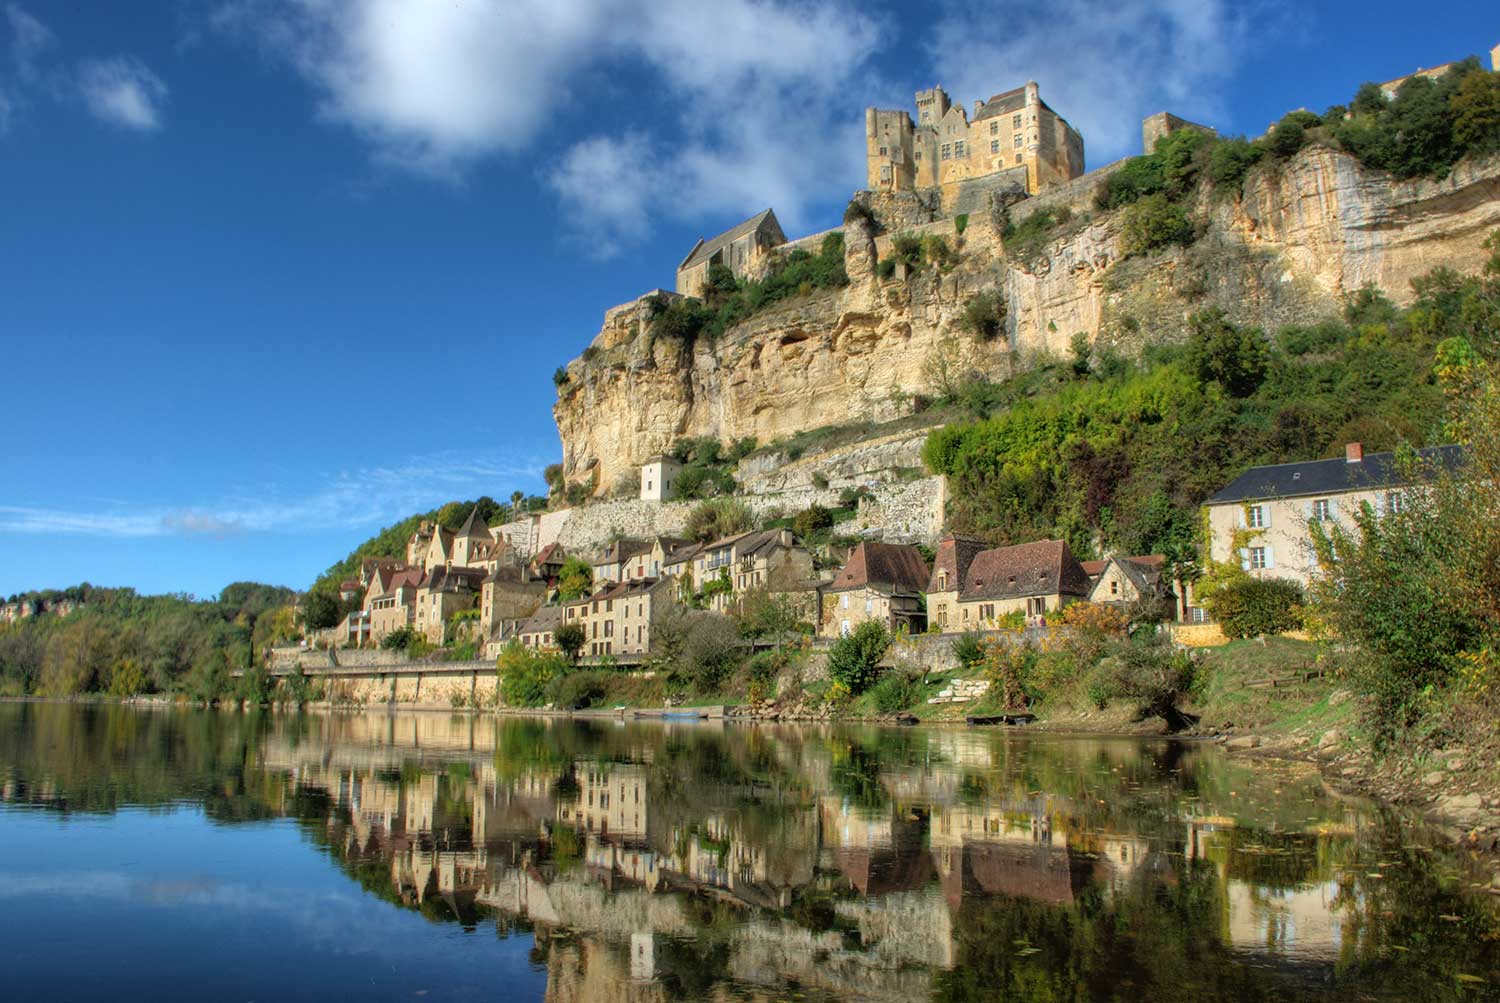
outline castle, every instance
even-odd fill
[[[961,182],[1005,173],[1029,194],[1081,176],[1084,166],[1083,136],[1042,101],[1035,81],[974,103],[972,122],[961,105],[955,105],[940,86],[916,92],[917,122],[904,110],[866,109],[867,185],[873,191],[909,191],[926,188],[943,188],[947,196]]]

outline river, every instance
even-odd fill
[[[1380,806],[1338,794],[1306,767],[1234,760],[1205,743],[1016,734],[982,729],[582,722],[436,713],[256,714],[102,705],[0,703],[0,941],[5,999],[496,999],[526,1001],[837,1001],[1500,1000],[1500,906],[1479,863]]]

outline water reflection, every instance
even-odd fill
[[[992,732],[825,727],[756,728],[556,722],[437,714],[251,717],[193,712],[9,704],[0,708],[0,778],[4,800],[70,814],[189,802],[220,823],[287,817],[368,894],[439,923],[533,939],[530,964],[545,967],[548,1001],[803,998],[865,1000],[1488,999],[1500,984],[1499,924],[1491,897],[1475,890],[1464,862],[1369,805],[1337,796],[1306,769],[1231,762],[1210,747],[1168,742],[1031,738]]]

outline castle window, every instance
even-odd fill
[[[990,124],[990,131],[991,135],[996,135],[998,132],[998,121],[992,120]]]
[[[1013,138],[1013,147],[1019,149],[1023,143],[1023,138],[1021,134],[1017,133]]]
[[[991,140],[990,149],[991,154],[996,154],[1000,152],[1000,145],[998,140]]]
[[[1022,162],[1022,154],[1017,153],[1014,158],[1015,164],[1020,165]]]
[[[888,155],[888,148],[883,146],[879,148],[879,155],[883,157]]]
[[[892,173],[890,165],[883,165],[880,170],[880,179],[882,183],[890,183],[892,179]]]
[[[954,158],[966,157],[965,148],[965,143],[962,141],[957,141],[954,145]]]
[[[922,159],[922,154],[920,150],[919,150],[914,153],[914,160],[919,161]]]
[[[948,143],[941,146],[941,159],[945,161],[951,159],[951,147]]]
[[[1020,129],[1022,125],[1022,116],[1020,113],[1013,115],[1013,129]]]

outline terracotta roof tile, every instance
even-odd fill
[[[1090,588],[1089,579],[1063,540],[1044,540],[1035,542],[983,551],[974,557],[966,575],[961,593],[961,600],[1011,598],[1057,594],[1086,596]]]
[[[930,571],[916,546],[865,542],[856,546],[844,566],[835,577],[831,592],[869,587],[901,594],[916,594],[924,590],[930,578]]]

